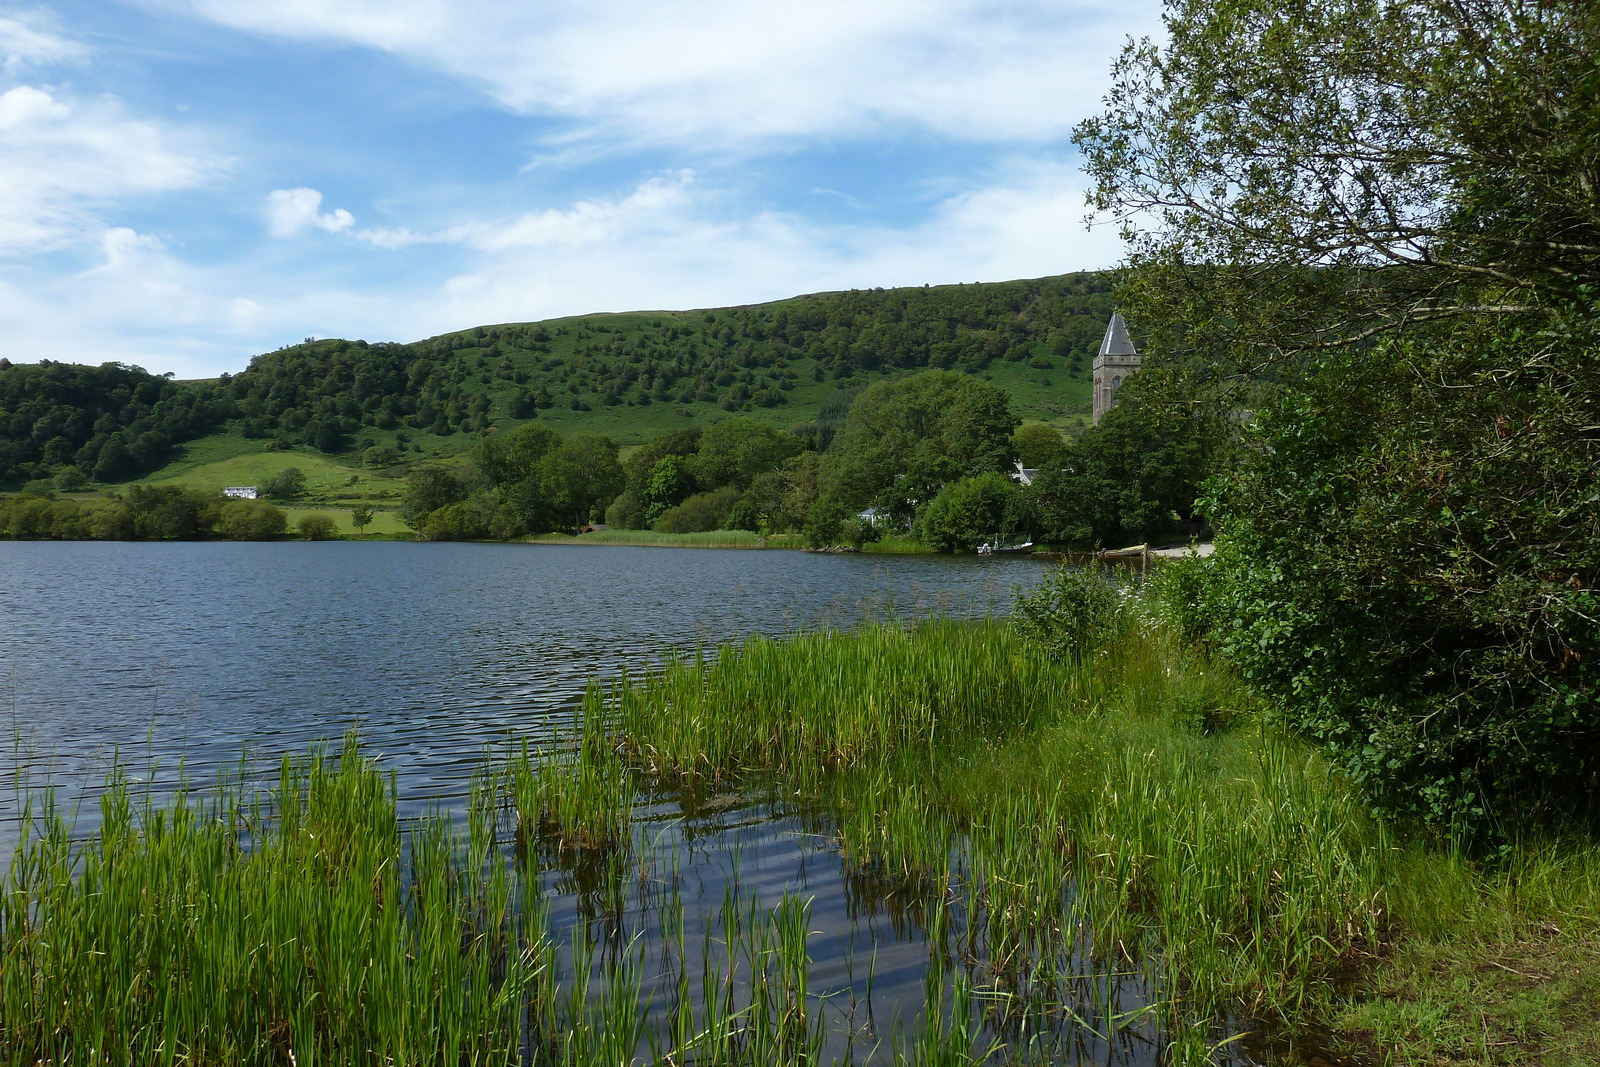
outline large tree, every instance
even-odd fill
[[[1217,639],[1302,731],[1322,740],[1379,804],[1462,826],[1491,827],[1532,809],[1572,812],[1574,798],[1593,798],[1600,761],[1600,623],[1600,498],[1581,489],[1600,460],[1600,329],[1600,6],[1578,0],[1326,0],[1294,6],[1263,0],[1168,0],[1168,41],[1132,44],[1119,60],[1106,114],[1079,127],[1100,207],[1122,215],[1134,245],[1124,300],[1146,336],[1147,395],[1189,405],[1215,430],[1251,409],[1245,444],[1214,494],[1220,576],[1210,595]]]
[[[931,500],[943,486],[961,477],[1010,469],[1014,455],[1013,433],[1020,422],[1011,411],[1006,393],[971,376],[948,371],[929,371],[907,377],[879,382],[861,393],[851,406],[843,428],[831,444],[822,469],[822,491],[827,496],[850,505],[874,504],[901,521],[909,521],[916,509]]]

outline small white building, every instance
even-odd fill
[[[227,498],[238,499],[259,499],[259,489],[254,486],[233,486],[222,489],[222,495]]]

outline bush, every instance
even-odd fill
[[[281,510],[263,501],[240,499],[221,504],[213,527],[220,536],[239,541],[268,540],[283,536],[287,528],[287,518]]]
[[[1029,595],[1018,591],[1014,597],[1012,623],[1017,633],[1055,659],[1082,658],[1091,654],[1125,629],[1127,620],[1122,596],[1102,571],[1064,565]]]
[[[917,519],[915,530],[917,538],[925,544],[941,551],[971,551],[982,542],[1005,531],[1018,489],[1007,475],[991,472],[958,480],[947,485],[923,508]]]
[[[332,519],[325,515],[315,514],[302,517],[295,526],[301,536],[314,541],[332,539],[337,537],[336,525]]]
[[[852,516],[850,510],[833,497],[824,496],[818,498],[809,509],[802,531],[806,546],[813,549],[828,548],[840,543],[843,524]]]
[[[1145,580],[1147,600],[1161,619],[1169,624],[1188,642],[1198,644],[1206,641],[1210,634],[1213,617],[1206,602],[1209,559],[1189,554],[1176,560],[1158,562]]]
[[[1491,844],[1526,824],[1595,816],[1600,776],[1600,618],[1593,591],[1600,575],[1600,497],[1591,489],[1600,449],[1590,399],[1600,393],[1600,343],[1553,347],[1550,359],[1522,360],[1513,344],[1498,352],[1491,337],[1473,344],[1387,345],[1380,360],[1353,356],[1329,362],[1303,388],[1257,410],[1252,444],[1215,494],[1220,538],[1204,596],[1216,620],[1215,644],[1274,705],[1283,722],[1323,746],[1380,812],[1421,818],[1455,835]]]
[[[761,521],[754,505],[749,499],[745,498],[737,501],[733,506],[724,525],[725,530],[741,530],[760,533]]]
[[[685,533],[711,531],[723,528],[734,505],[740,495],[739,491],[730,486],[692,496],[680,504],[662,513],[651,528],[661,532],[672,533]]]

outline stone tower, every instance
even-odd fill
[[[1092,404],[1093,422],[1097,424],[1108,410],[1115,405],[1119,388],[1140,368],[1141,358],[1128,336],[1125,324],[1119,313],[1113,313],[1099,350],[1093,361],[1093,400]]]

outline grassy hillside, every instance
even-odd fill
[[[851,392],[884,377],[937,366],[977,375],[1010,392],[1018,415],[1072,431],[1088,422],[1090,359],[1112,308],[1108,277],[1079,274],[1015,282],[815,294],[761,305],[693,311],[608,314],[479,327],[411,343],[318,339],[257,356],[241,373],[206,382],[174,382],[125,367],[116,375],[76,375],[72,390],[44,387],[67,370],[0,366],[0,386],[10,385],[11,407],[0,412],[0,490],[155,482],[205,489],[254,484],[289,465],[305,471],[312,500],[330,505],[392,501],[397,479],[416,460],[460,457],[481,432],[536,419],[564,434],[595,431],[632,447],[664,432],[740,414],[825,440]]]

